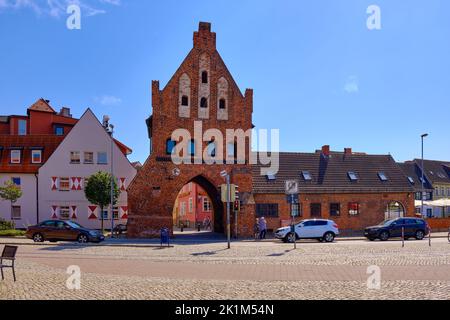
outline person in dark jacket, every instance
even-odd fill
[[[261,240],[266,238],[267,228],[267,223],[264,217],[261,217],[258,222],[259,229],[260,231],[260,238]]]

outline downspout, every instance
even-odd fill
[[[37,220],[36,224],[39,224],[40,220],[39,211],[39,189],[38,178],[38,174],[35,174],[36,182],[36,222]]]

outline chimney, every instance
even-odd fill
[[[322,148],[322,153],[325,157],[329,157],[330,155],[330,146],[328,145],[324,145]]]
[[[345,148],[344,150],[344,154],[347,156],[348,155],[352,155],[353,153],[352,148]]]
[[[60,111],[59,115],[66,117],[72,118],[72,116],[70,112],[70,108],[66,107],[62,107]]]
[[[197,48],[206,50],[211,51],[215,51],[216,47],[216,33],[212,32],[211,31],[211,23],[207,22],[200,22],[199,25],[198,31],[194,33],[194,48]]]

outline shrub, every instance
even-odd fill
[[[2,219],[0,219],[0,230],[11,230],[15,229],[15,225],[14,222],[10,221],[6,221]]]

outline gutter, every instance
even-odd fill
[[[36,182],[36,222],[37,220],[36,224],[39,224],[40,220],[39,205],[39,189],[38,178],[38,174],[35,174]]]

